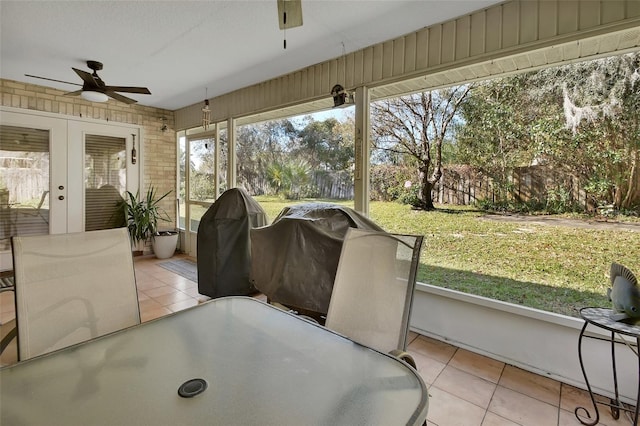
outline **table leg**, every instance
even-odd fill
[[[618,386],[617,375],[616,361],[615,350],[615,333],[611,331],[611,354],[612,364],[613,378],[615,399],[610,399],[610,406],[612,417],[617,420],[620,415],[620,406]]]
[[[574,412],[575,416],[583,425],[592,426],[596,425],[599,421],[599,411],[596,403],[595,398],[588,380],[586,372],[583,361],[582,352],[582,342],[585,330],[588,324],[589,323],[585,321],[580,333],[578,343],[578,353],[580,365],[585,381],[595,412],[595,418],[593,422],[589,422],[585,421],[580,417],[579,412],[582,411],[586,415],[587,419],[591,419],[591,415],[587,409],[583,407],[577,407]]]
[[[640,406],[640,355],[638,355],[638,375],[639,373],[638,384],[637,397],[635,411],[633,419],[633,426],[637,426],[638,422],[638,417]],[[640,350],[640,337],[636,337],[636,346],[637,350]]]

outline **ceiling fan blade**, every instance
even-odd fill
[[[277,0],[277,4],[279,19],[279,27],[281,30],[300,26],[303,25],[301,0]]]
[[[91,73],[76,68],[72,68],[81,78],[85,83],[87,85],[90,87],[100,87],[99,83],[98,82]]]
[[[143,94],[148,94],[150,95],[151,93],[148,88],[144,87],[138,87],[118,86],[106,86],[105,89],[109,91],[120,92],[132,93]]]
[[[76,91],[64,93],[64,95],[74,96],[79,95],[84,91],[81,89]]]
[[[70,82],[54,79],[38,76],[27,74],[25,74],[25,76],[35,78],[51,81],[69,84],[80,86],[82,86],[82,84]]]
[[[103,92],[108,96],[116,100],[123,102],[123,103],[132,104],[137,102],[136,100],[126,97],[115,92],[111,90],[106,90],[108,91]]]

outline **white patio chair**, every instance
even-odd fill
[[[33,236],[16,236],[12,238],[16,301],[16,317],[18,341],[18,359],[23,360],[141,323],[130,240],[126,227],[113,229],[79,233]]]
[[[418,265],[423,237],[414,235],[400,235],[360,229],[350,228],[346,234],[341,253],[326,320],[326,327],[374,349],[397,356],[407,362],[415,368],[415,362],[406,351],[408,330]]]

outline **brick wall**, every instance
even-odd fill
[[[1,106],[47,112],[68,116],[81,117],[120,123],[139,125],[144,128],[144,140],[142,146],[144,158],[143,180],[141,187],[153,184],[161,194],[174,189],[172,194],[164,200],[162,206],[175,221],[176,134],[174,130],[174,112],[167,110],[135,104],[129,105],[112,100],[105,103],[93,103],[86,101],[79,96],[65,96],[63,91],[47,87],[10,80],[0,79]],[[141,145],[136,140],[136,146],[139,151]],[[165,123],[167,127],[166,131],[161,130]]]

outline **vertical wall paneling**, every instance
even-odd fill
[[[507,48],[516,46],[520,43],[519,36],[519,29],[520,3],[512,2],[503,5],[502,12],[502,20],[503,24],[502,29],[502,33],[501,48]]]
[[[406,72],[405,69],[405,61],[404,57],[405,53],[405,38],[399,38],[394,40],[392,44],[393,56],[393,66],[392,75],[400,75]]]
[[[519,7],[520,11],[519,22],[520,35],[519,36],[520,43],[527,43],[532,42],[538,39],[538,6],[537,2],[520,2]]]
[[[632,17],[640,17],[640,1],[634,1],[630,2],[627,2],[627,12],[626,16],[627,18]]]
[[[332,87],[331,83],[330,68],[330,62],[326,62],[321,65],[321,70],[322,84],[320,89],[317,93],[330,93]]]
[[[618,0],[610,0],[606,1],[601,1],[601,12],[602,20],[601,24],[606,24],[620,20],[625,19],[625,10],[626,2]]]
[[[428,67],[433,67],[441,64],[441,52],[442,30],[442,25],[436,25],[429,28],[428,61]]]
[[[412,33],[404,37],[404,72],[407,73],[415,71],[416,67],[416,33]]]
[[[491,8],[486,11],[486,25],[485,42],[486,52],[492,52],[500,50],[501,48],[502,20],[502,4],[498,7]]]
[[[306,92],[307,96],[313,96],[315,93],[314,87],[315,77],[315,71],[316,67],[310,67],[305,71],[307,71],[306,80]]]
[[[416,37],[416,69],[423,69],[427,68],[428,64],[429,42],[429,29],[425,28],[417,32]]]
[[[305,69],[296,73],[295,84],[296,90],[297,88],[297,92],[293,99],[294,101],[296,96],[300,96],[307,97],[308,95],[306,92],[306,82],[307,70]]]
[[[373,69],[374,59],[374,47],[369,47],[363,50],[363,83],[366,84],[374,81],[374,73]]]
[[[470,40],[471,18],[469,15],[464,17],[460,18],[456,21],[456,29],[455,52],[455,60],[459,60],[467,58],[470,56]]]
[[[393,41],[387,41],[383,43],[382,42],[383,56],[382,78],[388,78],[393,76],[393,62],[394,58],[393,53]]]
[[[470,49],[469,53],[471,57],[485,53],[486,29],[486,10],[472,14],[470,20],[471,20],[470,35]]]
[[[563,1],[558,3],[558,34],[565,34],[577,31],[579,27],[579,3],[575,1]]]
[[[597,26],[601,20],[601,8],[600,1],[594,1],[584,2],[585,1],[579,3],[578,22],[578,27],[580,30]]]
[[[272,79],[270,86],[270,91],[269,89],[270,94],[270,98],[272,99],[269,101],[275,103],[278,95],[278,88],[276,83]]]
[[[383,64],[384,60],[383,55],[383,44],[378,44],[373,47],[374,51],[373,52],[373,77],[374,81],[382,80],[383,75]]]
[[[289,75],[289,80],[287,84],[288,89],[286,98],[283,103],[287,103],[291,100],[295,98],[297,91],[296,93],[296,88],[299,87],[299,72],[295,72]]]
[[[456,37],[456,21],[450,21],[443,24],[442,29],[442,42],[441,59],[442,63],[450,63],[455,61]]]
[[[344,58],[339,58],[330,62],[330,83],[332,88],[335,84],[339,83],[344,86],[344,82],[342,82],[343,75],[341,67]]]
[[[353,74],[354,78],[353,83],[354,86],[360,86],[364,84],[364,79],[363,75],[364,71],[363,65],[364,61],[364,53],[361,49],[360,51],[355,52],[353,56],[354,60],[354,69]]]
[[[357,85],[356,72],[356,52],[347,55],[347,75],[348,87],[351,88]]]
[[[538,21],[539,28],[538,31],[540,38],[550,38],[557,35],[557,21],[558,19],[557,15],[558,9],[557,0],[546,0],[544,1],[539,1],[539,16],[541,17]]]
[[[305,69],[300,72],[300,96],[307,98],[312,94],[308,92],[307,81],[309,73],[309,69]]]

